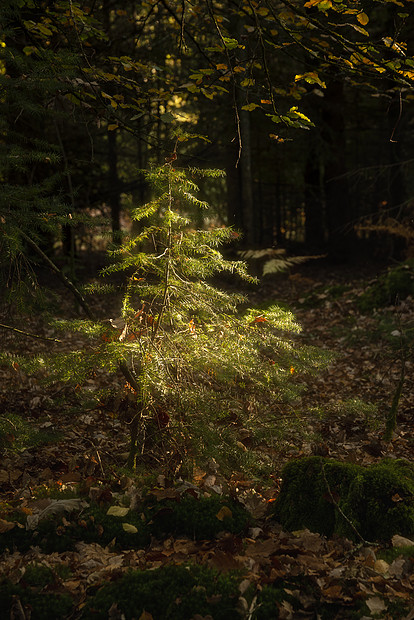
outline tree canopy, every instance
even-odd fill
[[[243,231],[245,246],[266,247],[277,243],[306,242],[309,247],[348,253],[355,239],[354,224],[364,218],[365,225],[380,224],[388,217],[404,220],[411,191],[411,108],[414,71],[413,17],[410,0],[356,1],[239,0],[230,2],[153,0],[144,2],[77,1],[5,0],[0,10],[1,50],[2,129],[0,171],[4,188],[0,206],[3,225],[34,234],[48,235],[55,224],[63,227],[64,249],[70,254],[74,224],[92,207],[111,217],[113,231],[119,230],[122,210],[148,199],[148,185],[139,171],[172,155],[180,165],[214,166],[226,169],[228,179],[216,188],[220,217]],[[9,232],[17,248],[20,235]]]

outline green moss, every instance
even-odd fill
[[[414,569],[414,544],[413,546],[399,547],[394,547],[386,549],[380,550],[377,554],[378,559],[382,559],[391,564],[395,559],[400,558],[405,558],[411,560]]]
[[[149,544],[151,535],[161,538],[167,535],[185,535],[197,539],[212,539],[221,531],[227,531],[236,534],[242,533],[250,523],[250,516],[242,506],[230,498],[208,497],[197,499],[190,495],[184,495],[174,500],[164,500],[158,502],[150,496],[146,502],[143,515],[139,512],[130,510],[125,516],[120,517],[107,514],[107,511],[94,504],[80,512],[67,513],[64,520],[59,516],[52,516],[39,522],[34,531],[16,525],[12,530],[0,535],[0,551],[18,549],[24,553],[32,546],[38,546],[44,553],[61,552],[74,549],[77,542],[96,543],[105,546],[111,543],[117,548],[124,549],[142,548]],[[16,516],[12,520],[20,520],[24,525],[24,518]],[[137,530],[131,532],[131,526]]]
[[[80,513],[76,512],[65,516],[65,523],[61,518],[53,517],[41,521],[33,532],[16,527],[8,532],[0,535],[0,551],[7,548],[11,551],[16,548],[23,552],[27,550],[32,546],[39,546],[44,553],[61,552],[73,549],[78,541],[89,543],[95,542],[103,546],[113,543],[115,547],[132,549],[141,548],[147,545],[150,540],[150,533],[147,526],[143,522],[139,513],[131,511],[124,517],[118,517],[106,514],[106,510],[94,505]],[[134,533],[127,530],[123,527],[127,524],[133,526],[138,530]]]
[[[414,295],[414,259],[410,259],[389,270],[378,278],[375,283],[368,287],[362,295],[358,298],[357,305],[362,312],[369,312],[376,308],[394,304],[410,295]]]
[[[161,537],[167,534],[178,535],[186,535],[197,540],[214,538],[221,531],[226,531],[236,534],[242,533],[248,525],[250,518],[246,510],[239,504],[229,498],[211,497],[196,498],[191,495],[185,495],[175,500],[165,500],[147,508],[146,513],[152,533],[157,537]]]
[[[27,566],[23,579],[26,584],[32,587],[37,589],[41,589],[46,586],[52,583],[55,579],[53,572],[50,568],[44,565],[35,563]]]
[[[19,600],[23,608],[30,610],[30,616],[31,620],[54,620],[61,617],[67,617],[73,608],[73,602],[70,596],[66,594],[56,594],[42,591],[37,587],[23,586],[19,584],[15,585],[8,581],[5,581],[0,584],[0,618],[8,618],[12,617],[11,610],[14,601]]]
[[[279,586],[273,585],[265,586],[258,596],[255,610],[252,616],[253,620],[271,620],[279,618],[279,610],[282,603],[286,600],[296,611],[298,608],[298,600],[288,593],[287,594],[288,585],[283,583]]]
[[[283,482],[281,492],[276,502],[274,515],[286,529],[293,530],[305,528],[330,536],[334,533],[354,539],[358,537],[350,522],[365,540],[389,540],[395,533],[409,537],[414,533],[414,466],[406,461],[386,460],[366,468],[319,457],[310,457],[290,462],[282,472]]]
[[[42,430],[37,428],[22,417],[13,413],[0,414],[0,450],[6,449],[15,451],[48,444],[58,441],[62,436],[60,433]]]
[[[83,612],[82,619],[107,619],[110,607],[115,603],[126,619],[139,618],[145,609],[156,620],[187,620],[197,614],[203,617],[209,614],[216,620],[240,620],[240,616],[236,608],[238,597],[238,584],[240,577],[236,573],[221,575],[206,566],[167,566],[155,570],[139,571],[131,571],[116,581],[104,585],[88,602]]]

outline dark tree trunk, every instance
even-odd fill
[[[324,248],[325,240],[324,206],[321,183],[321,162],[313,147],[309,153],[307,158],[304,176],[305,184],[305,242],[307,247],[313,251],[319,251]]]
[[[108,175],[108,184],[109,188],[108,192],[109,198],[109,203],[111,211],[111,218],[113,237],[114,241],[119,241],[118,235],[120,228],[120,214],[121,210],[120,197],[120,184],[118,174],[118,159],[116,135],[116,131],[108,131],[108,164],[109,168]]]
[[[345,261],[351,258],[354,244],[354,218],[347,177],[344,105],[345,98],[343,81],[332,81],[327,84],[322,119],[323,123],[322,134],[326,150],[323,182],[325,199],[326,219],[328,234],[328,250],[331,258],[340,261]]]
[[[252,171],[251,129],[249,112],[241,110],[240,115],[241,153],[239,167],[239,174],[241,194],[241,205],[242,211],[243,231],[245,243],[248,247],[254,247],[257,241],[256,224],[254,214],[253,186]]]

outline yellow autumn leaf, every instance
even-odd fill
[[[116,124],[112,124],[108,125],[108,131],[113,131],[117,129],[118,128],[118,124],[114,123]]]
[[[222,521],[226,518],[232,518],[232,511],[226,506],[222,506],[222,507],[216,515],[216,518]]]
[[[110,506],[106,514],[112,516],[123,517],[127,515],[129,511],[129,507],[115,506]]]
[[[135,534],[139,531],[138,530],[134,525],[127,523],[123,523],[122,526],[124,531],[128,533]]]
[[[245,111],[252,111],[258,107],[259,107],[259,105],[254,103],[250,103],[250,104],[243,105],[241,109]]]
[[[357,15],[357,20],[358,20],[360,24],[364,26],[368,24],[369,20],[369,18],[366,13],[362,12]]]
[[[250,78],[245,78],[241,83],[241,85],[242,87],[253,86],[255,82],[255,80]]]

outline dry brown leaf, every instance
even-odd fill
[[[248,545],[246,548],[245,554],[250,557],[257,558],[257,557],[264,558],[268,557],[275,553],[280,547],[279,542],[269,537],[266,541],[258,541]]]
[[[329,586],[322,590],[322,594],[327,598],[331,599],[335,599],[342,598],[343,593],[342,590],[342,586],[339,584],[334,584]]]
[[[6,532],[9,531],[14,528],[16,524],[14,522],[10,522],[6,520],[2,519],[0,519],[0,532],[1,534]]]
[[[233,554],[219,550],[217,550],[210,556],[209,563],[210,564],[220,571],[226,571],[236,569],[240,569],[242,566],[240,562]]]
[[[414,548],[414,541],[412,540],[399,535],[395,535],[391,538],[393,547],[407,547],[413,546]]]
[[[382,612],[386,610],[386,605],[384,601],[380,598],[378,597],[372,597],[372,598],[365,600],[365,603],[369,609],[372,615],[373,614],[377,614]]]
[[[373,567],[375,571],[381,574],[384,574],[388,572],[389,568],[389,564],[385,561],[380,559],[381,560],[376,560]]]
[[[216,514],[216,518],[221,521],[222,521],[226,518],[232,518],[232,511],[226,506],[222,506],[218,513]]]

